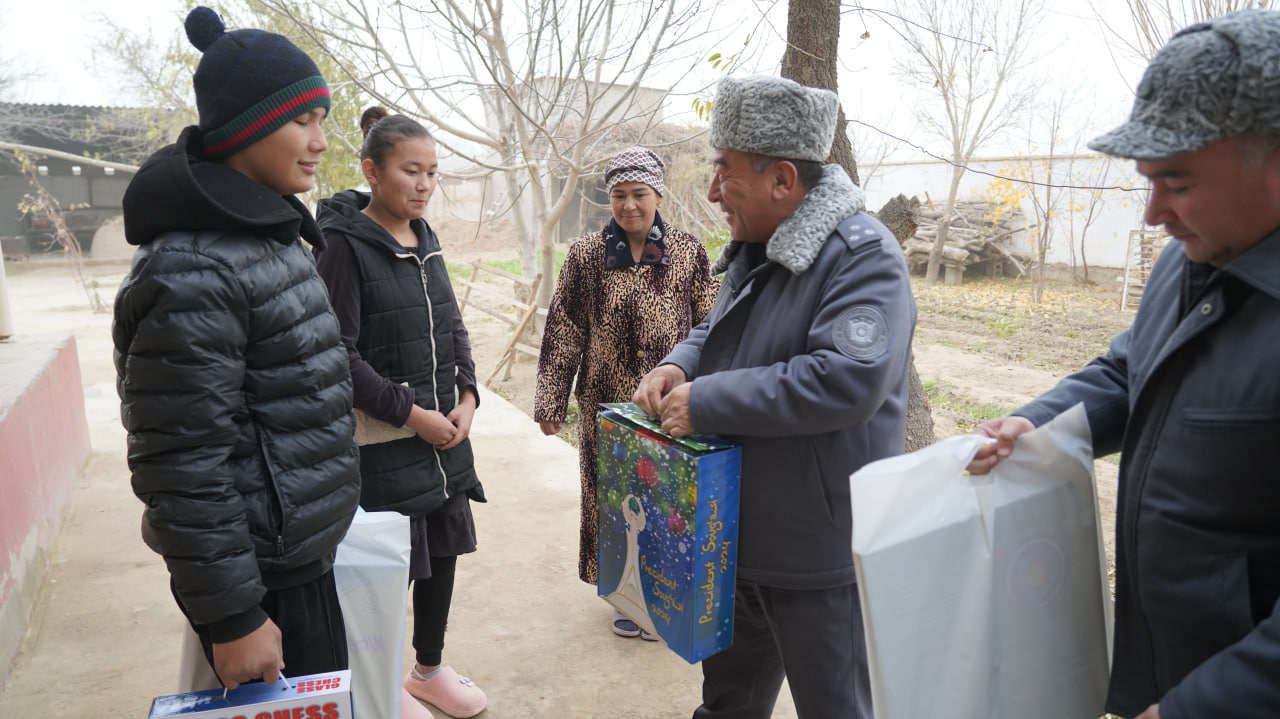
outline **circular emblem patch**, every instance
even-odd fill
[[[1056,597],[1066,578],[1066,563],[1064,554],[1060,547],[1046,539],[1036,539],[1019,548],[1006,570],[1006,588],[1009,597],[1022,604],[1034,607],[1044,606]]]
[[[872,360],[884,354],[888,347],[888,324],[883,314],[878,308],[868,305],[860,305],[845,309],[837,319],[833,329],[833,342],[838,350],[844,355],[857,360]]]

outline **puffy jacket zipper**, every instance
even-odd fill
[[[283,535],[285,528],[285,505],[283,495],[276,477],[275,466],[270,447],[270,438],[263,427],[259,426],[257,430],[260,438],[259,445],[267,481],[269,482],[272,495],[275,501],[270,509],[275,515],[274,519],[276,523],[278,533],[275,538],[275,543],[278,556],[283,559],[286,555],[285,539]]]
[[[419,275],[429,322],[429,335],[431,343],[431,373],[433,410],[440,412],[437,378],[436,378],[438,365],[434,318],[428,288],[428,282],[425,263],[433,257],[442,256],[442,251],[435,251],[420,259],[416,253],[399,255],[401,257],[412,258],[418,263]],[[445,500],[450,497],[448,486],[448,476],[443,466],[442,459],[439,451],[433,446],[435,461],[441,475]]]

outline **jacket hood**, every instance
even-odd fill
[[[372,199],[370,193],[354,190],[346,190],[318,202],[317,219],[320,229],[326,233],[333,232],[340,233],[351,239],[386,248],[390,252],[401,254],[406,251],[385,228],[362,212]],[[423,219],[415,219],[410,225],[421,241],[428,242],[427,247],[433,249],[438,243]]]
[[[202,154],[203,141],[199,128],[192,126],[185,129],[175,143],[159,150],[143,163],[125,191],[123,202],[126,239],[131,245],[142,246],[164,233],[174,231],[256,231],[284,244],[292,243],[300,236],[316,248],[323,248],[323,236],[305,205],[293,196],[281,196],[237,171],[222,164],[206,160]]]
[[[797,208],[781,222],[767,243],[767,257],[797,275],[804,273],[816,258],[830,235],[842,220],[864,209],[866,192],[852,182],[845,170],[838,164],[829,164],[824,167],[823,176],[815,186],[808,191]],[[720,274],[725,270],[741,248],[742,241],[730,240],[712,267],[712,274]]]
[[[354,190],[346,190],[319,201],[316,216],[321,230],[326,233],[335,232],[340,233],[350,238],[356,238],[376,244],[390,244],[389,235],[375,222],[361,211],[370,204],[371,198],[370,193]]]

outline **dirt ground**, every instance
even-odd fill
[[[1,698],[46,710],[55,695],[59,707],[80,697],[125,697],[134,703],[167,690],[175,646],[161,642],[136,640],[180,622],[164,584],[163,564],[137,541],[136,500],[119,490],[126,477],[114,382],[106,315],[85,317],[85,299],[78,288],[66,295],[66,270],[41,260],[8,264],[11,294],[18,306],[43,308],[22,320],[36,331],[75,331],[81,356],[100,360],[82,364],[87,412],[99,436],[94,439],[95,453],[77,491],[83,493],[61,542],[69,549],[54,566],[28,641],[35,648]],[[548,716],[545,706],[586,706],[578,716],[612,716],[633,697],[606,682],[562,682],[564,676],[593,675],[600,665],[645,673],[648,682],[627,689],[637,694],[652,686],[642,698],[651,704],[692,705],[697,700],[698,680],[677,657],[622,643],[597,645],[603,612],[573,579],[573,555],[562,550],[575,541],[576,497],[574,461],[551,462],[561,443],[536,436],[537,454],[522,445],[508,454],[492,452],[492,505],[486,529],[494,546],[507,546],[511,551],[483,553],[466,572],[456,626],[466,627],[471,641],[459,643],[452,663],[479,668],[495,708],[503,716]],[[986,280],[953,287],[915,287],[919,318],[914,346],[916,364],[929,396],[938,438],[965,432],[984,418],[1001,415],[1034,397],[1105,349],[1109,339],[1129,325],[1133,315],[1120,311],[1116,286],[1087,287],[1051,282],[1041,303],[1032,303],[1027,282]],[[433,221],[451,266],[511,258],[510,228],[476,228]],[[480,380],[488,379],[511,335],[509,325],[471,308],[463,314],[472,336]],[[49,692],[47,679],[78,657],[110,656],[122,650],[134,660],[108,662],[90,678],[85,692]],[[525,413],[531,411],[536,361],[520,355],[508,379],[500,372],[488,387]],[[1117,464],[1104,458],[1095,464],[1107,557],[1111,559]],[[108,301],[126,268],[119,263],[89,265],[86,275]],[[529,489],[520,462],[544,469],[554,482]],[[518,426],[522,415],[495,401],[502,426]],[[552,597],[556,611],[540,613],[530,610],[527,597]],[[778,716],[795,716],[785,696]],[[0,710],[0,716],[33,716],[34,712]],[[106,615],[116,632],[101,630]],[[642,716],[671,716],[666,708]],[[160,672],[141,672],[142,667],[166,667]],[[161,588],[150,594],[135,589],[144,586]],[[510,591],[512,586],[525,587],[529,594]],[[520,575],[530,567],[552,568]]]
[[[1120,310],[1120,291],[1116,269],[1092,269],[1089,285],[1048,280],[1040,303],[1035,303],[1030,280],[1013,278],[984,279],[955,286],[926,286],[922,277],[912,277],[919,313],[914,344],[916,366],[929,398],[937,439],[971,431],[983,419],[1001,416],[1035,398],[1065,376],[1105,351],[1111,339],[1130,325],[1134,314]],[[451,265],[511,258],[509,228],[477,231],[474,226],[433,223]],[[472,340],[479,379],[484,382],[494,371],[511,336],[510,325],[474,309],[463,312]],[[486,386],[524,411],[532,413],[536,359],[520,353],[509,371],[505,367]],[[1094,463],[1108,561],[1113,561],[1113,528],[1117,464],[1112,457]],[[561,436],[573,442],[571,422]],[[516,309],[507,307],[504,314],[515,317]]]

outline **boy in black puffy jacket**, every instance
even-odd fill
[[[345,632],[332,571],[334,551],[348,528],[359,498],[358,454],[353,439],[352,389],[346,354],[325,288],[303,239],[316,246],[324,241],[308,209],[292,195],[312,189],[320,155],[327,147],[321,126],[330,106],[329,91],[314,62],[283,36],[249,28],[228,33],[215,12],[198,6],[186,19],[187,36],[204,54],[193,79],[201,121],[144,163],[123,197],[126,237],[139,250],[116,298],[113,339],[133,490],[145,504],[142,531],[147,545],[165,557],[174,596],[202,642],[207,658],[227,688],[258,678],[273,683],[285,667],[294,676],[347,668]]]

